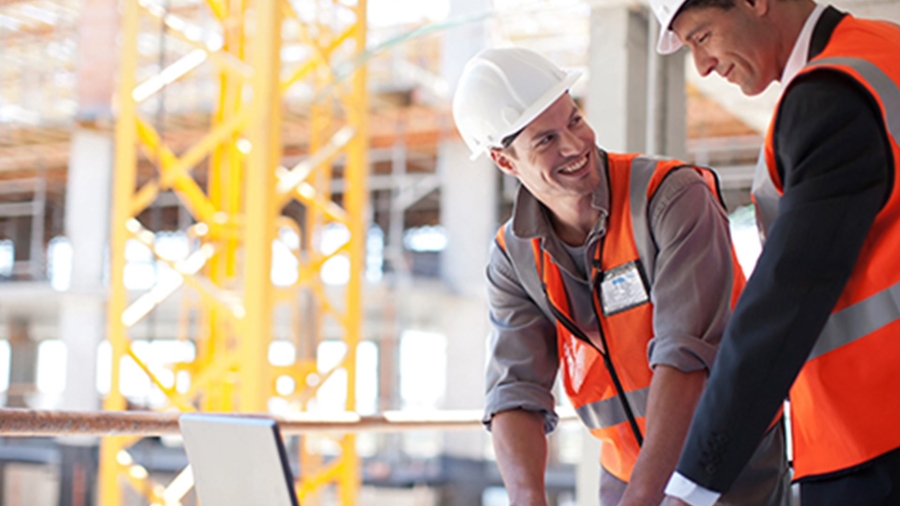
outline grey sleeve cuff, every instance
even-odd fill
[[[711,371],[718,347],[695,336],[655,336],[648,344],[648,358],[651,369],[658,365],[667,365],[686,373],[702,370]]]
[[[538,412],[544,416],[544,427],[545,433],[553,432],[558,425],[559,417],[554,409],[554,399],[551,393],[539,385],[524,383],[512,383],[510,384],[497,386],[487,394],[484,415],[482,421],[487,430],[491,431],[491,423],[493,416],[501,412],[517,409]]]

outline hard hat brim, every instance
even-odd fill
[[[577,82],[583,74],[583,71],[574,70],[566,72],[566,77],[546,92],[537,100],[523,112],[519,119],[500,135],[500,140],[523,129],[548,108],[552,105]],[[475,152],[470,156],[470,160],[476,160],[483,154],[494,148],[499,148],[503,146],[499,145],[492,145]]]
[[[657,47],[657,52],[663,55],[667,55],[677,52],[683,45],[683,44],[674,32],[663,26],[660,31]]]
[[[670,28],[675,18],[684,4],[688,0],[676,0],[672,5],[659,7],[662,11],[662,17],[660,17],[660,13],[658,9],[654,9],[654,15],[656,15],[660,26],[660,29],[657,46],[657,52],[664,55],[672,54],[682,47],[683,45],[679,38]]]

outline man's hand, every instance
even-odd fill
[[[491,423],[491,431],[498,464],[505,485],[510,497],[510,506],[547,506],[544,478],[547,460],[547,443],[544,431],[544,417],[540,413],[522,410],[511,410],[495,414]]]

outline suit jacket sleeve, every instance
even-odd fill
[[[848,279],[873,220],[885,202],[893,182],[893,162],[883,123],[873,98],[858,83],[834,71],[818,71],[797,78],[787,90],[776,120],[774,144],[784,187],[784,194],[761,256],[725,332],[716,362],[692,423],[677,470],[701,486],[721,493],[728,490],[750,457],[788,393]]]

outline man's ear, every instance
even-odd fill
[[[769,11],[771,0],[735,0],[739,2],[744,2],[749,8],[755,12],[760,15],[765,15]]]
[[[491,148],[489,152],[491,158],[498,167],[505,173],[513,176],[517,176],[515,168],[509,155],[499,148]]]

